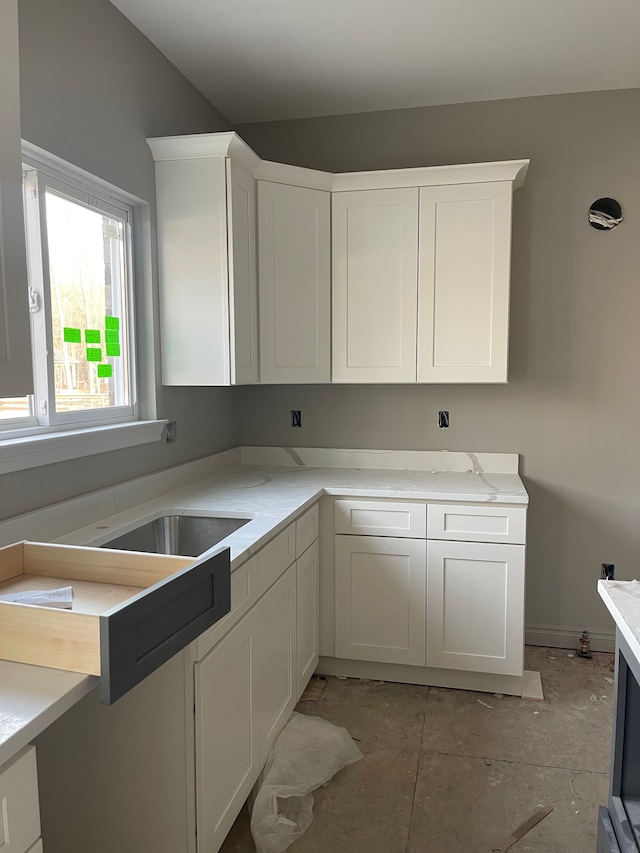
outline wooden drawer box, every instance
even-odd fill
[[[102,704],[111,704],[226,614],[230,608],[229,549],[201,561],[181,557],[27,542],[0,548],[0,595],[37,589],[41,590],[73,586],[73,604],[71,610],[0,601],[0,658],[101,676],[100,695]]]
[[[433,504],[428,507],[427,535],[429,539],[484,542],[499,542],[517,544],[524,544],[526,531],[526,508],[518,506],[496,506],[483,504],[469,505],[443,505]]]
[[[335,507],[335,534],[347,534],[415,538],[426,538],[426,504],[408,502],[336,500]]]

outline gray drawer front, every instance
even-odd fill
[[[183,569],[135,596],[124,604],[100,616],[101,668],[100,697],[102,704],[110,705],[186,646],[230,611],[230,550],[226,549],[201,563]]]

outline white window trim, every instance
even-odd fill
[[[77,429],[45,434],[9,438],[0,441],[0,475],[12,472],[148,443],[161,441],[167,420],[153,420],[114,424],[86,429]]]
[[[154,338],[150,235],[150,213],[148,203],[22,139],[22,154],[34,167],[46,172],[63,173],[68,182],[83,190],[87,189],[86,181],[99,186],[116,200],[126,199],[133,207],[133,228],[138,248],[135,259],[136,299],[138,412],[148,419],[94,425],[45,427],[15,423],[15,428],[7,421],[4,431],[0,429],[0,474],[12,472],[162,440],[167,419],[156,419],[156,395],[155,382],[157,365],[154,350]]]

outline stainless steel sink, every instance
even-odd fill
[[[250,521],[252,519],[221,517],[212,517],[189,515],[167,515],[145,523],[130,531],[104,543],[100,547],[113,549],[197,557]]]

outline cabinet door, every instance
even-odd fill
[[[408,188],[333,193],[333,382],[414,382],[416,378],[417,249],[418,243],[418,189]]]
[[[253,632],[253,621],[251,612],[200,662],[195,664],[196,716],[196,787],[198,852],[205,853],[218,850],[239,812],[260,771],[258,722],[254,706],[253,685],[255,678],[256,647]]]
[[[22,178],[20,140],[20,103],[18,49],[18,0],[7,0],[0,4],[0,55],[2,59],[2,73],[0,77],[0,101],[2,108],[0,115],[0,396],[22,396],[33,392],[29,315],[27,301],[27,271],[21,182]]]
[[[427,666],[459,670],[521,676],[523,671],[524,629],[524,583],[525,545],[477,543],[433,540],[427,543]]]
[[[335,581],[336,657],[341,658],[416,665],[425,665],[425,599],[426,541],[381,537],[337,535],[336,544]]]
[[[226,159],[228,193],[229,265],[229,291],[231,384],[248,384],[257,382],[259,373],[257,287],[257,264],[255,184],[254,179],[235,164]]]
[[[420,188],[420,201],[418,360],[418,382],[506,382],[509,315],[509,291],[512,183],[508,181]]]
[[[296,570],[294,564],[264,595],[254,610],[256,652],[255,687],[255,705],[258,718],[260,747],[260,765],[264,764],[276,738],[286,723],[296,703]]]
[[[330,194],[324,191],[258,181],[258,218],[260,289],[260,369],[262,382],[330,382]]]
[[[301,696],[318,663],[319,657],[319,544],[317,540],[313,545],[308,548],[298,560],[296,566],[297,635],[296,651],[297,699]]]

